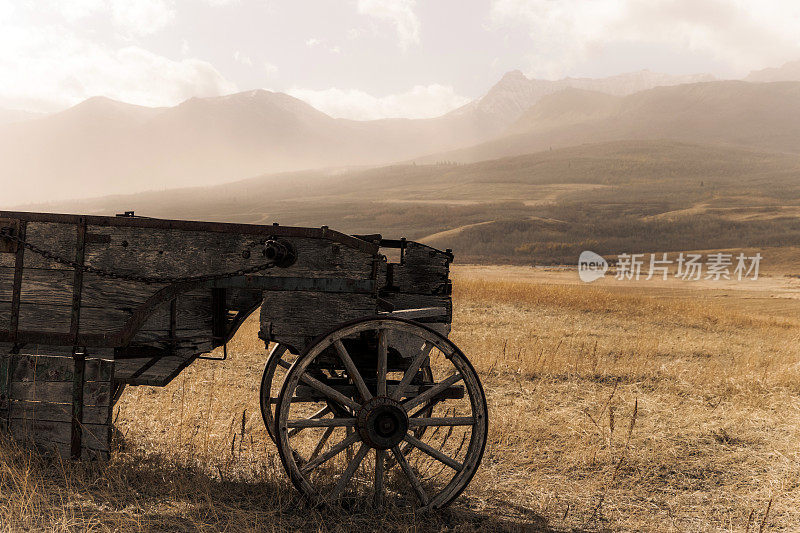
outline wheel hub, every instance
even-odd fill
[[[405,436],[409,425],[408,417],[400,403],[386,396],[377,396],[365,403],[358,412],[356,426],[363,441],[372,448],[385,450],[393,447],[401,442]]]

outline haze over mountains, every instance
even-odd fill
[[[421,164],[443,159],[462,162],[471,162],[587,143],[595,143],[628,139],[663,139],[754,148],[767,151],[800,153],[800,82],[753,83],[741,81],[716,81],[711,82],[659,87],[622,97],[591,91],[568,89],[542,98],[508,128],[505,135],[479,145],[447,153],[417,159]]]
[[[477,160],[585,142],[619,139],[631,135],[649,138],[669,137],[682,129],[681,120],[700,120],[694,115],[702,113],[711,125],[720,113],[737,114],[725,106],[741,101],[750,107],[741,124],[755,124],[755,131],[769,131],[779,122],[777,150],[791,150],[791,109],[762,116],[761,110],[779,109],[797,95],[791,85],[779,90],[766,84],[741,84],[739,100],[729,95],[715,110],[717,83],[710,75],[672,76],[645,71],[600,79],[572,78],[556,81],[530,80],[516,70],[507,74],[480,99],[437,118],[358,121],[333,118],[288,95],[260,90],[213,98],[193,98],[171,108],[147,108],[95,97],[67,110],[38,119],[0,125],[0,169],[6,189],[0,204],[6,206],[37,201],[48,201],[187,186],[216,184],[261,174],[306,169],[376,165],[405,160],[435,161],[443,159]],[[758,146],[765,136],[730,135],[721,142]],[[693,133],[695,142],[719,142],[711,127]],[[678,120],[666,110],[683,106],[693,109]],[[660,125],[643,133],[633,126],[647,127],[651,123]],[[729,117],[728,127],[740,125]]]

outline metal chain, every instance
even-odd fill
[[[177,277],[151,277],[132,274],[125,274],[78,263],[41,248],[14,235],[8,231],[0,231],[0,237],[10,240],[22,246],[43,257],[77,270],[107,278],[138,282],[147,284],[156,283],[168,284],[177,283],[209,281],[241,276],[258,272],[274,267],[275,261],[265,263],[221,274],[212,274]]]

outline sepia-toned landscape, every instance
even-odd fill
[[[362,0],[341,4],[215,0],[194,4],[159,0],[12,4],[0,0],[0,393],[0,448],[0,532],[123,531],[488,531],[800,531],[800,60],[800,11],[790,2],[767,0],[768,8],[743,3],[498,1],[424,3],[411,0]],[[129,336],[98,356],[115,359],[104,410],[109,447],[87,460],[82,387],[65,381],[60,456],[34,438],[13,438],[12,402],[40,405],[35,379],[16,379],[14,358],[44,355],[56,345],[18,341],[21,319],[51,333],[65,320],[72,357],[92,356],[77,339],[134,322],[154,297],[162,307],[136,324],[161,324]],[[368,294],[369,318],[410,317],[448,335],[470,362],[484,389],[489,420],[483,456],[471,448],[481,423],[463,366],[448,387],[441,368],[459,357],[429,340],[414,349],[442,355],[407,355],[401,341],[376,328],[377,362],[346,359],[333,343],[344,367],[320,365],[282,390],[289,363],[259,398],[269,351],[281,345],[299,362],[334,326],[345,328]],[[359,423],[373,395],[398,405],[420,402],[390,449],[371,444]],[[272,438],[262,415],[265,400],[277,420],[280,408],[297,399],[310,403],[297,425],[270,425],[270,431],[305,431],[295,449]],[[424,490],[474,467],[477,473],[449,506],[417,512]],[[293,477],[292,464],[303,474],[330,460],[316,478],[335,498],[322,505]],[[77,247],[59,219],[28,220],[19,213],[79,214]],[[593,282],[579,275],[579,257],[589,251],[605,263]],[[684,255],[708,261],[696,279],[682,272]],[[717,253],[731,259],[724,276],[712,276],[708,263]],[[278,301],[293,292],[313,295],[302,305]],[[30,388],[30,398],[12,398],[14,379]],[[761,261],[737,277],[736,258]],[[668,267],[653,276],[651,260],[669,257]],[[368,388],[354,368],[378,372]],[[642,259],[640,276],[629,270],[631,254]],[[315,398],[313,381],[333,390]],[[442,398],[463,402],[457,407],[436,407]],[[417,487],[430,465],[442,467]]]

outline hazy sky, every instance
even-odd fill
[[[0,107],[44,111],[60,109],[97,94],[142,105],[173,105],[192,96],[209,96],[256,88],[286,91],[335,116],[358,118],[435,116],[484,93],[506,70],[521,69],[525,75],[553,79],[565,76],[603,76],[644,69],[673,73],[709,72],[721,77],[741,77],[749,71],[800,58],[800,2],[791,0],[203,0],[0,0]]]

